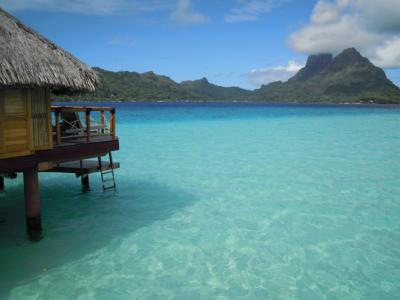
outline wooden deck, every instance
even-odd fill
[[[83,174],[89,174],[98,172],[102,170],[103,171],[120,168],[120,164],[117,162],[113,162],[112,166],[108,161],[102,161],[102,166],[100,170],[100,168],[98,160],[91,160],[85,159],[87,160],[83,160],[81,165],[81,161],[75,161],[60,163],[54,163],[52,169],[44,171],[46,172],[69,173],[73,173],[79,176]]]
[[[63,139],[61,143],[62,144],[56,144],[55,143],[54,148],[58,148],[62,147],[71,146],[79,144],[89,144],[103,142],[108,142],[113,140],[113,137],[109,135],[92,135],[90,140],[88,143],[86,136],[72,136],[68,138]]]
[[[0,172],[6,173],[9,172],[21,172],[25,169],[38,167],[41,171],[41,165],[58,163],[68,162],[103,156],[110,152],[119,150],[119,138],[106,135],[92,137],[92,138],[89,142],[83,137],[76,138],[63,141],[60,145],[55,145],[53,149],[43,150],[30,155],[5,159],[0,159]]]
[[[116,135],[116,127],[115,123],[116,121],[115,108],[111,107],[81,106],[51,106],[51,110],[55,115],[54,135],[55,139],[54,144],[61,145],[64,139],[70,139],[69,134],[75,132],[82,133],[81,137],[86,137],[87,142],[90,142],[97,134],[108,135],[115,139]],[[100,118],[99,122],[93,123],[91,116],[92,111],[100,113]],[[85,123],[81,122],[79,113],[84,113],[85,117]],[[107,125],[105,113],[109,112],[109,122]],[[67,119],[65,115],[66,113],[71,114]],[[64,125],[67,125],[67,130]]]

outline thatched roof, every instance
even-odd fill
[[[84,64],[72,55],[19,21],[1,8],[0,9],[0,88],[8,86],[21,87],[48,87],[55,91],[77,91],[86,90],[93,91],[98,83],[98,79],[96,74],[91,68]]]

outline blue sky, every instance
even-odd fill
[[[90,65],[116,71],[123,70],[142,72],[151,71],[168,76],[177,81],[197,79],[207,77],[211,82],[225,86],[233,85],[253,89],[274,80],[285,80],[294,74],[305,62],[309,54],[331,52],[335,54],[348,47],[354,46],[378,65],[384,67],[390,79],[400,86],[400,22],[396,12],[400,11],[400,0],[339,0],[327,1],[303,0],[146,0],[0,0],[0,5],[27,24]]]

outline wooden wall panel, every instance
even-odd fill
[[[26,113],[26,102],[25,104],[26,99],[25,94],[22,90],[12,89],[7,89],[5,95],[6,102],[5,111],[6,116],[24,116]]]
[[[0,159],[30,154],[37,150],[51,149],[53,146],[50,101],[50,94],[48,90],[44,89],[33,89],[29,90],[25,89],[4,89],[0,91]]]
[[[33,146],[35,150],[39,150],[48,149],[52,148],[52,138],[51,115],[49,93],[44,89],[37,89],[31,91],[31,114],[32,118]]]
[[[30,154],[30,126],[29,122],[27,92],[26,90],[6,89],[3,92],[2,126],[3,132],[2,131],[3,151],[0,155],[0,158],[24,155]]]
[[[53,129],[52,120],[51,101],[51,93],[50,89],[46,89],[46,100],[48,112],[47,120],[48,128],[49,147],[49,149],[53,148],[54,147],[53,142]]]

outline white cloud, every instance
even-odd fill
[[[232,23],[237,22],[256,21],[260,15],[270,12],[274,8],[279,6],[286,1],[282,0],[236,0],[239,6],[230,10],[230,11],[225,17],[225,21]]]
[[[400,29],[400,20],[399,16],[400,10],[400,0],[352,0],[354,1],[345,0],[349,2],[348,4],[353,10],[353,12],[361,14],[363,16],[363,20],[366,25],[373,30],[377,30],[383,32],[395,32],[399,33]]]
[[[253,69],[247,74],[248,80],[252,85],[259,86],[267,84],[271,82],[278,81],[286,81],[301,69],[305,65],[292,60],[285,66],[280,65],[275,67],[270,67],[258,69]]]
[[[195,12],[190,9],[190,4],[189,0],[178,0],[178,3],[175,11],[172,12],[171,16],[171,20],[177,23],[185,25],[190,24],[201,24],[206,22],[209,21],[209,18],[199,13]]]
[[[400,66],[400,37],[395,37],[395,38],[388,40],[382,45],[377,47],[375,50],[374,62],[378,65],[382,67],[389,68],[393,67]]]
[[[158,10],[170,8],[172,4],[167,0],[148,0],[144,1],[138,0],[0,0],[0,6],[7,10],[12,12],[17,11],[31,10],[50,11],[56,11],[76,13],[91,15],[104,15],[125,14],[150,12]]]
[[[339,7],[336,5],[331,3],[325,2],[318,2],[314,8],[314,12],[312,16],[311,17],[312,22],[316,24],[326,24],[333,23],[339,20]]]
[[[364,49],[370,46],[369,45],[378,43],[380,39],[379,35],[369,32],[361,26],[357,17],[343,16],[334,22],[324,23],[315,23],[313,22],[299,31],[294,33],[290,37],[290,42],[294,49],[297,51],[308,54],[315,54],[329,52],[336,53],[346,48],[353,47],[360,49]],[[311,18],[322,20],[319,16]]]
[[[292,48],[297,51],[308,54],[316,54],[329,52],[335,54],[348,47],[355,47],[372,60],[377,65],[383,67],[400,67],[400,61],[400,18],[397,13],[400,12],[400,0],[345,0],[327,1],[319,0],[314,8],[309,23],[298,31],[291,34],[289,38],[289,42]]]

